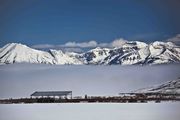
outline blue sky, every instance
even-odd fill
[[[109,43],[118,38],[123,38],[129,40],[139,40],[147,42],[151,42],[157,40],[165,40],[176,35],[180,32],[180,13],[179,15],[180,7],[180,0],[0,0],[0,42],[1,46],[6,44],[10,42],[18,42],[23,43],[28,45],[45,44],[64,44],[70,41],[73,42],[80,42],[78,43],[94,40],[99,43]]]

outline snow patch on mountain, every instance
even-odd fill
[[[60,50],[49,50],[49,54],[50,52],[51,54],[54,58],[55,62],[55,64],[84,64],[82,62],[75,57],[76,56],[72,54],[68,54],[64,53]]]
[[[109,54],[110,49],[97,47],[97,48],[91,50],[87,52],[80,55],[80,59],[81,57],[83,62],[84,61],[85,64],[102,64],[102,63],[107,56],[109,56],[110,52]]]

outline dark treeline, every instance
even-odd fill
[[[180,101],[180,95],[178,94],[148,94],[126,93],[126,96],[125,94],[120,96],[114,96],[110,97],[102,96],[87,96],[86,94],[84,98],[80,97],[66,98],[45,97],[27,98],[11,99],[13,98],[7,99],[0,100],[0,103],[3,104],[21,103],[73,103],[88,102],[86,103],[97,102],[118,103],[145,103],[151,101],[157,102],[166,101]]]

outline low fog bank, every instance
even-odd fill
[[[73,96],[86,95],[84,94],[93,95],[118,95],[119,92],[129,92],[137,89],[146,87],[162,83],[171,80],[177,79],[180,75],[180,64],[165,65],[145,66],[89,66],[85,65],[81,66],[72,65],[54,65],[32,64],[12,64],[10,65],[0,65],[0,98],[5,98],[29,97],[32,92],[36,91],[59,90],[73,90]]]

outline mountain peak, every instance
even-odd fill
[[[19,43],[10,43],[8,44],[7,45],[7,46],[14,47],[28,47],[26,45]]]

